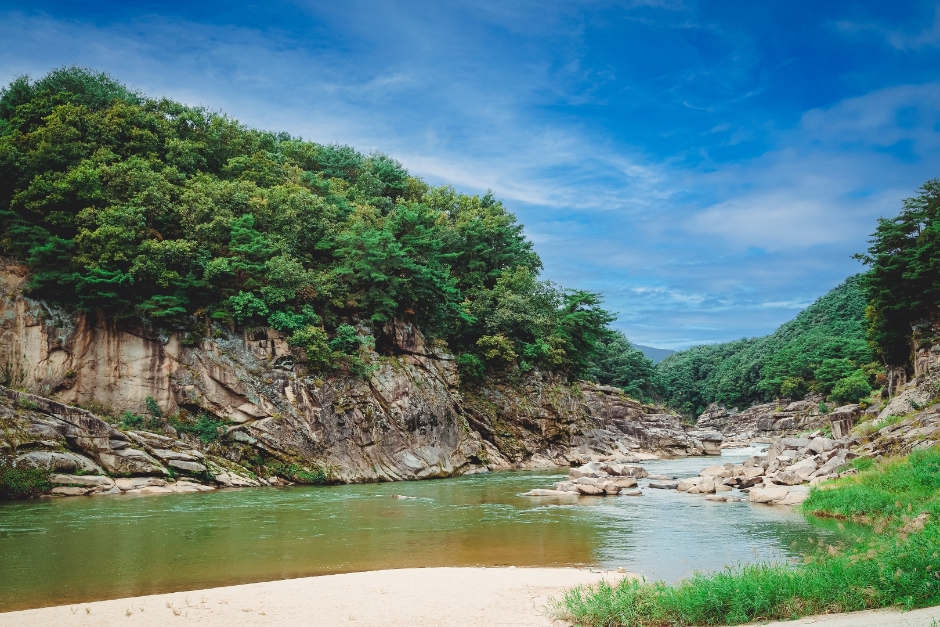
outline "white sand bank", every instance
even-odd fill
[[[550,620],[542,611],[550,596],[559,597],[565,589],[581,583],[594,583],[603,578],[613,581],[622,576],[615,573],[597,573],[570,568],[428,568],[375,571],[305,578],[113,600],[4,613],[0,613],[1,627],[115,627],[153,627],[198,625],[202,627],[336,627],[450,627],[549,626],[560,627],[561,623]],[[812,617],[794,621],[762,623],[768,627],[929,627],[935,616],[940,622],[940,607],[901,613],[890,609]]]
[[[0,614],[1,627],[113,627],[153,627],[198,625],[202,627],[331,627],[347,625],[351,627],[444,627],[550,626],[554,623],[540,611],[550,596],[560,596],[566,588],[583,583],[594,583],[604,578],[613,581],[622,575],[567,568],[424,568],[375,571],[304,578],[36,609]]]

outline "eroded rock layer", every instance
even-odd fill
[[[213,326],[205,336],[160,331],[139,323],[118,323],[98,313],[69,313],[23,296],[27,274],[21,266],[6,264],[0,273],[0,366],[5,399],[0,454],[13,463],[39,464],[61,473],[89,472],[107,476],[187,477],[221,485],[250,485],[283,480],[349,482],[421,479],[503,468],[580,464],[600,457],[641,451],[670,456],[718,453],[722,435],[683,425],[678,416],[665,414],[624,396],[619,389],[581,382],[572,384],[557,375],[535,372],[515,380],[461,386],[455,359],[442,347],[428,344],[414,325],[403,320],[371,331],[380,337],[383,354],[372,353],[369,376],[339,375],[322,378],[305,370],[278,331],[262,327],[237,333]],[[208,415],[225,429],[207,439],[194,432],[178,432],[171,417]],[[136,413],[145,424],[128,428],[123,412]],[[103,480],[94,491],[113,489]]]

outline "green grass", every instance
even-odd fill
[[[798,565],[763,564],[741,565],[718,572],[697,574],[674,585],[661,582],[624,581],[614,586],[603,583],[595,587],[582,586],[567,592],[554,608],[554,615],[585,627],[652,627],[739,624],[759,620],[785,620],[813,614],[895,606],[907,609],[940,604],[940,527],[937,523],[940,512],[940,451],[918,451],[907,457],[873,465],[823,490],[814,490],[804,506],[806,512],[867,522],[881,532],[848,547],[825,546]]]

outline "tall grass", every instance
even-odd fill
[[[616,585],[581,586],[567,592],[554,608],[556,616],[586,627],[651,627],[740,624],[757,620],[785,620],[818,613],[850,611],[889,606],[912,608],[940,604],[940,527],[934,522],[940,483],[940,451],[921,451],[904,458],[876,465],[825,490],[814,490],[804,507],[807,512],[874,522],[884,531],[847,548],[821,547],[818,555],[808,556],[805,563],[795,566],[772,564],[739,565],[720,572],[697,574],[676,584],[624,580]]]

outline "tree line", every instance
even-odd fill
[[[268,325],[283,331],[313,370],[367,372],[363,348],[382,347],[382,325],[399,317],[415,321],[429,338],[445,343],[458,355],[462,376],[469,382],[492,372],[553,370],[573,378],[592,376],[645,397],[652,395],[652,364],[609,324],[615,317],[603,307],[600,294],[558,286],[540,278],[542,263],[515,217],[490,193],[480,196],[459,193],[449,186],[435,187],[412,175],[397,161],[381,153],[363,154],[346,145],[323,145],[286,134],[251,129],[223,114],[161,98],[150,98],[103,73],[73,66],[55,70],[35,81],[24,75],[0,90],[0,245],[4,254],[26,264],[31,270],[30,294],[74,310],[99,310],[112,317],[142,319],[161,328],[185,331],[191,344],[221,325],[248,328]]]

